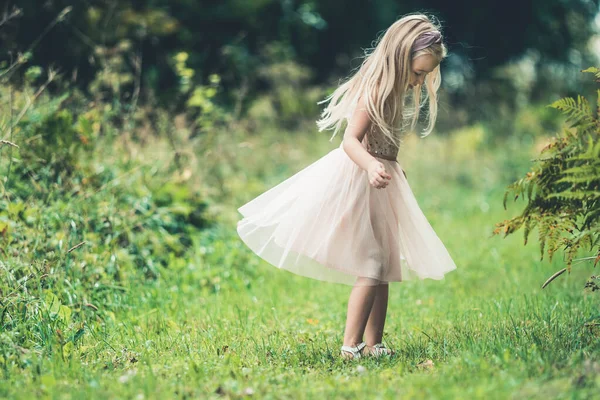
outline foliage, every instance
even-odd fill
[[[550,258],[560,249],[564,249],[566,268],[558,272],[570,271],[577,252],[582,248],[593,255],[581,260],[592,260],[595,267],[600,259],[600,123],[598,112],[593,112],[587,99],[580,95],[576,98],[564,98],[554,102],[549,106],[562,111],[571,126],[564,129],[563,134],[549,143],[542,151],[542,158],[537,159],[531,171],[508,187],[504,197],[504,207],[510,193],[513,193],[515,202],[519,197],[526,199],[527,203],[521,215],[497,224],[493,234],[504,233],[505,236],[523,228],[525,244],[531,231],[537,226],[542,260],[546,251]],[[590,68],[581,72],[598,74],[599,68]],[[600,89],[598,91],[598,109],[600,109]]]
[[[175,2],[166,0],[129,0],[86,3],[72,0],[47,1],[41,8],[38,0],[8,0],[6,10],[19,7],[20,13],[0,35],[8,50],[25,49],[35,42],[46,50],[34,53],[34,63],[40,65],[56,65],[81,88],[87,88],[98,76],[98,71],[104,70],[107,74],[102,80],[106,87],[122,85],[133,86],[130,75],[123,72],[130,66],[117,63],[118,54],[126,47],[143,60],[142,79],[144,90],[153,91],[162,105],[170,105],[177,97],[178,76],[170,60],[181,51],[189,54],[188,67],[196,72],[195,84],[204,85],[214,73],[221,77],[223,104],[233,107],[237,100],[236,90],[241,89],[252,99],[264,94],[268,81],[261,72],[264,48],[274,43],[283,46],[291,61],[299,63],[312,72],[312,84],[332,84],[359,64],[359,54],[399,16],[410,12],[421,11],[435,13],[445,28],[452,56],[444,65],[454,78],[448,80],[450,91],[465,91],[458,97],[450,100],[449,104],[477,99],[473,107],[467,105],[466,110],[478,109],[475,118],[480,119],[482,95],[474,96],[471,88],[460,81],[487,81],[493,76],[494,69],[530,50],[541,56],[538,66],[551,61],[569,66],[580,57],[586,58],[586,44],[593,33],[592,21],[598,10],[598,0],[539,0],[515,16],[507,10],[522,8],[519,0],[504,1],[503,6],[464,0],[459,8],[443,0],[416,1],[377,0],[374,4],[355,4],[350,6],[343,0],[230,0],[217,2],[205,0]],[[482,89],[486,102],[492,102],[499,97],[508,102],[512,93],[506,90],[513,83],[502,81],[496,85]],[[37,40],[49,22],[68,7],[72,10],[57,29],[53,30],[41,40]],[[550,85],[537,85],[533,92],[548,95]],[[518,72],[509,74],[515,82],[524,74]],[[487,24],[471,24],[472,20],[486,20]],[[506,29],[506,20],[511,20],[511,30]],[[448,120],[455,119],[455,113],[451,112]]]
[[[209,83],[206,85],[194,83],[193,78],[196,72],[187,66],[188,53],[181,52],[173,57],[174,68],[179,79],[179,92],[186,97],[185,105],[187,113],[191,116],[198,128],[198,131],[204,133],[220,125],[225,125],[231,121],[231,115],[222,107],[216,102],[216,97],[222,89],[220,85],[221,77],[217,74],[212,74],[208,77]]]
[[[326,95],[321,87],[308,85],[313,74],[309,68],[291,60],[276,60],[271,55],[268,59],[273,61],[260,67],[257,74],[269,84],[269,92],[256,100],[258,104],[265,102],[270,103],[268,110],[273,110],[276,120],[285,127],[292,127],[299,121],[308,119],[318,114],[317,102]],[[251,105],[248,113],[250,117],[265,120],[269,120],[270,114],[267,110],[266,115],[260,112],[258,107]]]
[[[149,129],[138,122],[151,113],[160,123],[168,113],[164,110],[137,108],[134,99],[123,95],[127,88],[106,86],[108,71],[100,71],[89,95],[69,85],[51,70],[35,65],[27,68],[23,82],[12,72],[30,62],[28,58],[2,67],[0,73],[0,276],[0,365],[4,371],[29,368],[32,355],[69,361],[75,353],[85,350],[85,340],[95,336],[138,302],[153,304],[152,291],[169,281],[177,281],[182,291],[214,293],[224,289],[249,285],[253,260],[245,263],[249,268],[232,268],[233,263],[248,258],[235,248],[222,246],[209,191],[200,179],[202,166],[194,164],[195,158],[174,157],[172,146],[179,145],[168,132],[141,134]],[[106,63],[107,70],[122,64]],[[180,147],[193,147],[188,141]],[[154,140],[131,140],[150,137]]]

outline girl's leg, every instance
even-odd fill
[[[386,282],[376,286],[376,292],[365,330],[365,337],[367,346],[371,347],[382,341],[384,327],[386,318],[389,290],[389,284]]]
[[[347,318],[344,336],[344,345],[351,346],[355,346],[362,342],[366,324],[372,309],[375,298],[376,291],[378,286],[374,285],[363,285],[367,281],[359,277],[357,283],[352,289],[348,303],[347,314]]]

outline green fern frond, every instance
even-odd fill
[[[556,193],[552,193],[547,196],[547,198],[553,198],[576,199],[580,200],[585,199],[600,199],[600,191],[579,191],[575,192],[567,191]]]
[[[591,134],[587,134],[587,147],[585,151],[580,154],[571,157],[566,160],[569,161],[587,161],[591,160],[595,161],[599,161],[600,153],[600,140],[594,138]]]
[[[532,199],[533,192],[535,185],[536,184],[531,183],[529,183],[527,187],[526,196],[527,194],[527,198],[530,202]]]
[[[541,151],[538,159],[530,160],[534,163],[531,171],[508,187],[504,196],[503,202],[505,209],[509,193],[513,194],[516,200],[519,196],[526,201],[524,211],[518,216],[497,225],[495,233],[503,232],[506,236],[523,227],[524,241],[526,245],[533,229],[537,226],[541,260],[547,253],[550,262],[557,251],[562,250],[564,256],[563,261],[569,270],[577,252],[585,248],[600,255],[600,177],[600,113],[594,113],[585,97],[579,95],[575,98],[564,98],[548,105],[561,111],[571,126],[565,128],[547,145]],[[593,73],[600,79],[600,68],[591,68],[584,71]],[[600,90],[598,90],[597,106],[600,111]]]
[[[593,231],[593,224],[600,225],[600,212],[600,208],[596,208],[598,209],[593,210],[587,215],[585,217],[582,225],[583,229],[587,229],[591,231]],[[600,231],[600,227],[599,225],[598,230],[599,231]]]
[[[576,100],[569,97],[560,99],[549,105],[561,111],[567,116],[567,120],[572,122],[573,126],[583,124],[593,124],[595,123],[589,103],[585,97],[581,95],[578,95]]]
[[[524,233],[524,245],[527,245],[528,239],[529,234],[531,230],[531,220],[527,218],[524,224],[523,235]]]
[[[600,163],[598,164],[586,164],[580,165],[573,167],[567,169],[562,172],[563,178],[556,180],[556,183],[568,182],[569,183],[590,183],[596,181],[600,181]]]
[[[594,74],[596,79],[599,80],[600,80],[600,68],[594,67],[590,67],[586,69],[581,71],[581,72],[588,73],[592,73]]]
[[[593,181],[589,175],[588,176],[584,175],[579,175],[581,176],[568,176],[560,179],[555,182],[558,183],[563,183],[580,184],[585,183],[583,184],[588,184],[592,182],[594,182]]]
[[[532,230],[538,226],[539,222],[539,218],[527,218],[524,225],[525,225],[524,230],[524,244],[526,245],[528,241],[529,236]]]
[[[549,232],[549,221],[545,219],[542,219],[539,224],[538,227],[538,238],[540,245],[540,260],[543,260],[545,253],[547,240]]]

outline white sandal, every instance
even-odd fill
[[[349,358],[345,356],[343,352],[348,352],[352,354],[353,355],[352,359],[357,359],[362,357],[361,350],[366,346],[366,342],[362,342],[355,346],[341,346],[341,353],[342,357]]]
[[[390,350],[381,343],[378,343],[371,347],[374,349],[370,351],[370,354],[376,357],[388,355],[393,355],[394,353],[391,349],[388,353],[388,350]]]

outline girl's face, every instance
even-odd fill
[[[411,80],[409,83],[409,88],[413,89],[412,88],[418,85],[423,85],[426,75],[435,69],[439,63],[435,57],[430,54],[425,54],[418,57],[412,60],[411,71]]]

